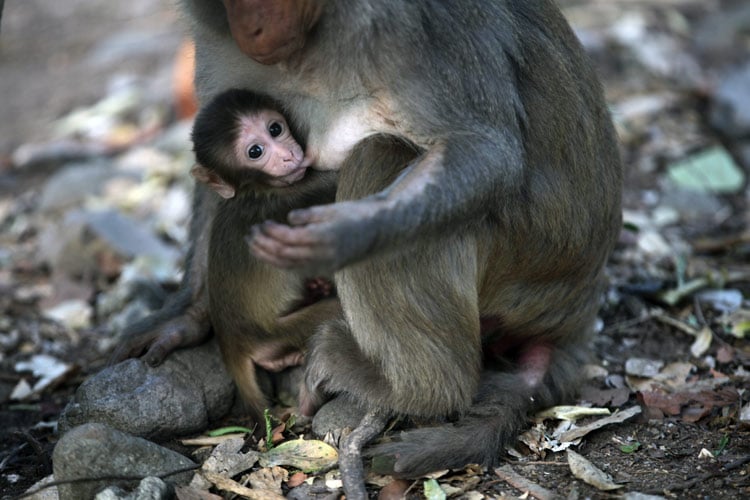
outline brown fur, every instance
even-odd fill
[[[315,340],[308,360],[309,407],[314,408],[327,393],[344,392],[370,408],[432,419],[436,426],[406,432],[397,440],[373,451],[395,456],[395,470],[408,476],[473,462],[494,464],[502,447],[515,437],[530,410],[569,398],[589,340],[604,282],[603,267],[620,228],[621,167],[612,126],[597,79],[571,30],[551,0],[435,1],[360,0],[323,2],[317,22],[310,22],[308,2],[280,2],[300,6],[302,22],[290,28],[290,18],[228,16],[219,2],[184,0],[196,37],[196,89],[203,100],[236,86],[269,93],[282,104],[327,168],[343,168],[336,204],[291,211],[287,224],[267,224],[254,232],[252,247],[257,257],[278,267],[338,272],[336,279],[346,319],[328,322]],[[259,52],[281,54],[284,64],[263,66],[246,57],[257,56],[254,35],[262,32]],[[240,12],[261,0],[231,0],[232,8]],[[199,291],[203,282],[199,263],[188,286]],[[289,45],[280,44],[285,32],[294,34]],[[301,45],[298,33],[309,33]]]
[[[241,126],[242,118],[273,116],[267,111],[275,109],[275,103],[265,96],[242,90],[234,89],[221,94],[201,110],[195,120],[193,131],[194,149],[199,165],[192,169],[196,179],[232,196],[220,202],[214,216],[208,248],[208,292],[210,317],[226,366],[237,385],[241,396],[258,422],[262,422],[266,399],[256,379],[255,365],[275,371],[302,364],[308,340],[323,321],[342,316],[338,299],[311,295],[306,277],[299,271],[278,269],[255,258],[251,253],[245,238],[247,229],[268,220],[284,221],[290,210],[333,200],[335,193],[335,173],[306,170],[302,180],[285,187],[271,187],[265,181],[267,176],[249,175],[261,173],[255,164],[237,155],[237,143],[244,133],[254,137],[263,132],[254,127]],[[293,146],[299,148],[294,137],[288,133],[274,139],[267,136],[271,142],[284,139],[284,148]],[[275,150],[269,141],[265,154],[273,155]],[[266,166],[277,158],[267,158]],[[259,126],[266,127],[264,119]]]
[[[327,320],[341,316],[340,304],[336,298],[328,298],[306,305],[306,277],[298,271],[281,270],[264,263],[253,257],[245,240],[246,229],[268,219],[283,220],[291,208],[304,207],[333,197],[335,190],[332,173],[312,172],[310,176],[298,184],[270,194],[260,195],[252,191],[239,191],[235,198],[224,200],[219,204],[211,232],[208,261],[208,284],[211,320],[226,366],[237,385],[241,396],[251,409],[255,418],[262,418],[267,399],[256,383],[255,364],[276,371],[287,367],[301,364],[308,340],[320,324]]]

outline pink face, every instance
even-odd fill
[[[239,138],[236,144],[235,154],[240,168],[246,168],[261,171],[269,177],[267,183],[274,187],[286,187],[302,179],[311,163],[304,155],[302,149],[293,137],[283,116],[274,110],[263,110],[255,114],[242,116],[240,120],[240,131]]]

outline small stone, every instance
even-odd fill
[[[120,488],[115,486],[107,488],[96,495],[95,500],[165,500],[174,498],[174,489],[171,484],[165,482],[157,477],[146,477],[141,481],[136,489],[129,493],[124,491]]]
[[[640,377],[650,378],[658,375],[661,369],[664,365],[664,361],[639,358],[631,358],[626,361],[625,368],[627,374]]]

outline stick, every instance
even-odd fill
[[[378,434],[384,430],[387,420],[385,416],[375,411],[370,411],[363,418],[359,425],[347,436],[341,442],[339,457],[339,468],[347,500],[366,500],[368,497],[365,484],[364,468],[362,458],[362,448]]]

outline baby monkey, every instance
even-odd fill
[[[195,120],[192,135],[197,164],[191,171],[195,179],[206,184],[222,197],[212,224],[208,253],[208,288],[210,317],[226,366],[255,419],[261,419],[267,401],[257,382],[255,364],[273,372],[303,363],[307,341],[323,321],[342,316],[339,301],[333,295],[330,280],[307,277],[295,271],[279,269],[254,258],[245,239],[250,228],[267,220],[285,221],[290,210],[335,201],[336,173],[317,171],[311,168],[313,160],[306,156],[280,112],[278,104],[267,96],[245,90],[231,89],[219,95],[199,112]]]

